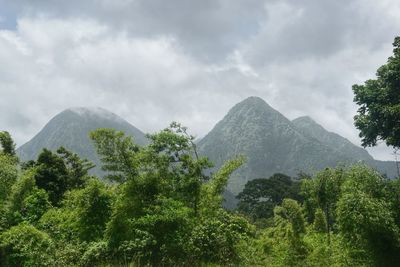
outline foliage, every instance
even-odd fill
[[[11,189],[12,185],[16,182],[18,174],[17,164],[16,166],[15,161],[12,157],[11,157],[5,154],[0,153],[0,209],[2,205],[2,204],[7,198]]]
[[[0,214],[3,213],[4,205],[10,193],[12,185],[16,182],[18,175],[18,159],[15,154],[15,145],[9,133],[5,131],[1,132],[0,130]],[[4,216],[0,216],[0,221],[4,220]],[[1,228],[1,221],[0,223],[0,230]]]
[[[54,266],[56,262],[54,256],[54,244],[47,234],[36,229],[28,224],[22,223],[7,230],[0,235],[0,266],[24,266],[28,267],[35,266]]]
[[[315,231],[321,233],[325,233],[329,230],[328,229],[327,223],[325,215],[322,210],[323,209],[318,208],[315,213],[313,226]]]
[[[312,176],[297,181],[279,173],[269,178],[250,181],[240,196],[241,203],[238,211],[227,211],[222,208],[223,194],[231,174],[241,166],[246,159],[241,156],[228,161],[213,174],[207,169],[213,165],[207,159],[198,155],[193,139],[181,125],[174,123],[168,128],[148,136],[150,143],[144,147],[137,146],[131,138],[113,130],[101,129],[91,134],[104,161],[111,184],[86,174],[93,165],[61,147],[56,153],[44,150],[37,160],[28,164],[20,172],[16,158],[0,152],[0,180],[4,180],[0,221],[0,266],[395,266],[400,260],[400,180],[388,180],[364,165],[326,169]],[[257,223],[258,228],[247,220],[249,216]]]
[[[140,147],[134,144],[130,137],[125,137],[122,133],[107,129],[100,129],[90,134],[105,164],[102,168],[109,172],[108,178],[121,183],[118,187],[119,194],[113,208],[113,212],[105,233],[105,237],[111,250],[120,257],[132,261],[140,261],[145,263],[171,265],[175,262],[187,262],[195,256],[190,253],[187,248],[192,239],[195,221],[200,221],[206,216],[218,213],[221,208],[222,196],[230,174],[244,162],[242,158],[235,159],[229,162],[211,177],[207,176],[205,170],[212,166],[207,158],[199,157],[193,137],[187,134],[187,129],[179,124],[173,122],[169,128],[148,136],[150,143],[147,147]],[[206,238],[213,233],[207,231]],[[215,261],[223,260],[219,257],[215,257]],[[219,248],[219,253],[224,248]],[[197,260],[203,257],[197,256]]]
[[[339,230],[347,242],[351,243],[351,245],[372,256],[375,262],[385,266],[389,266],[400,260],[399,256],[400,250],[400,231],[399,226],[395,222],[394,213],[390,205],[390,201],[387,197],[385,181],[381,176],[374,171],[369,169],[359,167],[355,167],[348,172],[346,181],[343,186],[343,193],[338,203],[337,213]]]
[[[244,219],[240,217],[221,210],[217,217],[206,218],[199,223],[193,230],[190,240],[189,245],[191,249],[190,254],[196,262],[200,262],[211,263],[216,262],[225,265],[239,262],[240,254],[236,246],[240,241],[247,241],[249,237],[254,236],[254,228]]]
[[[4,211],[5,221],[4,223],[9,226],[17,224],[23,220],[22,212],[24,211],[24,200],[37,189],[35,185],[35,181],[33,177],[36,170],[29,170],[23,174],[17,182],[12,186],[10,194],[5,204]]]
[[[113,194],[102,182],[93,179],[89,181],[85,188],[80,189],[69,192],[65,197],[61,210],[69,214],[69,221],[74,227],[81,241],[87,241],[87,242],[100,240],[103,236],[104,231],[106,227],[106,223],[109,221],[111,214],[111,207],[113,199]]]
[[[362,85],[353,85],[354,99],[355,103],[359,105],[358,114],[354,117],[355,121],[355,125],[360,131],[360,137],[362,137],[362,144],[365,146],[375,146],[378,140],[384,140],[388,146],[392,146],[396,148],[400,147],[400,59],[400,37],[396,37],[393,44],[394,48],[393,52],[393,56],[389,57],[387,64],[383,65],[378,69],[376,74],[377,78],[368,80]]]
[[[133,179],[138,174],[137,166],[139,162],[135,161],[136,157],[135,156],[139,151],[140,148],[134,143],[131,137],[125,137],[123,132],[119,132],[112,129],[98,129],[95,131],[90,133],[90,137],[95,143],[97,152],[101,157],[103,163],[102,170],[112,172],[105,177],[111,180],[122,183],[129,179]]]
[[[302,185],[302,194],[304,198],[306,214],[309,222],[313,221],[318,208],[324,212],[324,216],[327,223],[327,231],[329,235],[336,219],[335,216],[336,205],[341,193],[341,187],[344,180],[344,170],[339,167],[335,169],[328,168],[316,174],[314,178],[303,180]]]
[[[45,149],[40,153],[36,162],[31,162],[24,166],[28,169],[31,168],[36,168],[35,178],[36,184],[39,188],[46,190],[49,195],[50,202],[54,205],[59,205],[65,192],[72,189],[78,188],[82,188],[86,182],[89,169],[94,168],[93,164],[86,160],[82,160],[75,154],[61,147],[57,151],[57,153],[53,153],[52,151]]]
[[[213,214],[216,216],[220,210],[223,202],[223,193],[227,185],[229,177],[232,173],[236,170],[245,162],[245,158],[242,156],[237,157],[237,158],[226,161],[224,165],[212,176],[211,180],[207,183],[202,184],[200,195],[200,203],[201,211],[202,215],[209,215]]]
[[[36,224],[42,216],[51,206],[51,205],[48,198],[48,194],[42,189],[33,188],[35,189],[26,197],[24,199],[22,205],[21,215],[23,220],[33,224]]]
[[[253,220],[269,218],[273,216],[273,210],[276,205],[280,205],[284,198],[290,198],[300,200],[301,198],[299,194],[300,193],[299,182],[292,180],[292,178],[283,174],[277,173],[267,179],[255,179],[248,182],[245,186],[244,190],[236,197],[239,199],[238,210],[242,213],[248,216]]]
[[[10,134],[6,131],[1,131],[0,134],[0,143],[1,149],[2,147],[1,153],[14,157],[15,155],[15,144]]]

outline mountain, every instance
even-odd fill
[[[320,142],[330,147],[336,151],[334,152],[344,155],[346,155],[355,161],[361,161],[369,165],[388,177],[395,177],[399,176],[397,170],[396,163],[392,161],[384,161],[376,160],[364,149],[355,145],[345,138],[335,133],[326,131],[322,126],[318,124],[308,116],[303,116],[305,117],[300,117],[292,121],[295,126],[304,133],[316,139]]]
[[[326,167],[333,167],[339,164],[349,164],[362,161],[370,165],[390,177],[397,175],[395,162],[374,160],[366,150],[353,144],[348,140],[335,133],[329,132],[309,117],[301,117],[291,121],[258,97],[249,97],[233,107],[223,119],[201,140],[197,144],[199,153],[208,156],[215,164],[215,169],[219,167],[227,160],[241,154],[247,156],[247,163],[233,174],[229,182],[225,197],[227,201],[226,206],[234,204],[235,196],[242,190],[247,181],[257,178],[268,177],[278,172],[293,176],[303,172],[311,174]],[[54,150],[62,146],[93,162],[98,166],[92,172],[101,175],[100,167],[101,165],[93,144],[88,137],[89,132],[99,128],[114,128],[134,137],[136,143],[143,145],[147,143],[147,139],[141,131],[113,113],[101,108],[79,108],[68,109],[60,113],[50,120],[40,132],[31,140],[16,150],[22,161],[35,159],[43,148]]]
[[[257,97],[250,97],[235,105],[228,113],[198,144],[199,153],[207,156],[214,162],[217,169],[223,162],[240,154],[247,156],[247,163],[234,173],[228,184],[228,190],[236,195],[242,190],[247,181],[257,178],[268,177],[278,172],[294,176],[301,172],[312,173],[327,167],[333,167],[339,164],[349,164],[361,161],[368,163],[375,167],[382,163],[377,164],[367,151],[353,144],[346,139],[334,133],[328,132],[309,117],[302,117],[291,121],[268,105],[265,101]],[[386,173],[393,172],[395,164],[384,163]]]
[[[111,128],[125,132],[125,134],[133,136],[136,143],[142,145],[147,143],[145,134],[120,117],[113,113],[102,108],[89,108],[79,107],[65,110],[57,115],[48,122],[41,131],[28,142],[17,149],[17,153],[22,161],[35,159],[44,147],[54,151],[62,146],[95,163],[98,166],[94,169],[94,173],[100,174],[100,161],[94,147],[93,143],[88,136],[89,132],[99,128]]]
[[[333,149],[336,153],[340,153],[344,155],[347,155],[351,158],[368,162],[374,160],[372,156],[364,149],[355,145],[345,138],[335,133],[326,130],[312,119],[308,116],[304,116],[296,119],[291,122],[305,135],[307,135],[315,139],[321,143],[328,146]]]

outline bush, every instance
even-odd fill
[[[0,235],[0,266],[22,266],[26,267],[45,266],[55,266],[54,257],[55,248],[53,242],[47,234],[26,223],[22,223],[9,229]]]

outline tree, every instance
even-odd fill
[[[18,172],[17,167],[13,158],[5,154],[0,154],[0,207],[2,206],[2,202],[6,200],[11,190],[12,185],[16,182],[18,176]]]
[[[113,129],[100,128],[90,133],[90,138],[94,141],[97,153],[100,155],[103,165],[101,169],[107,172],[106,178],[112,181],[122,183],[135,178],[138,173],[137,167],[139,163],[136,156],[139,153],[140,147],[134,143],[132,137],[126,137],[123,132],[113,130]]]
[[[5,131],[0,132],[0,213],[5,200],[6,200],[11,190],[12,185],[14,184],[17,179],[18,175],[18,159],[15,155],[15,145],[9,133]]]
[[[11,156],[15,156],[15,144],[10,134],[6,131],[2,131],[1,133],[0,131],[0,144],[2,148],[2,152]]]
[[[92,241],[97,241],[103,237],[107,222],[109,221],[111,214],[111,208],[113,196],[108,187],[102,182],[96,179],[91,179],[84,188],[70,191],[65,197],[61,210],[66,210],[70,214],[69,219],[70,222],[77,231],[77,235],[80,240],[89,242]]]
[[[57,154],[62,158],[67,169],[68,176],[67,183],[67,188],[83,188],[85,184],[87,175],[89,170],[95,167],[95,164],[86,159],[81,159],[77,154],[72,152],[68,150],[63,147],[61,147],[57,150]]]
[[[356,166],[345,172],[346,180],[343,184],[342,189],[342,193],[337,204],[337,223],[340,234],[344,237],[345,241],[359,252],[353,255],[361,259],[366,257],[371,258],[374,266],[394,266],[400,261],[400,228],[396,223],[395,216],[398,206],[393,208],[388,190],[387,181],[382,178],[376,171],[364,166]]]
[[[327,222],[325,216],[325,215],[321,209],[319,207],[315,213],[313,226],[315,231],[317,232],[326,233],[327,231]]]
[[[58,262],[56,261],[54,256],[55,250],[54,244],[47,234],[26,223],[22,223],[0,234],[0,266],[30,266],[34,267],[45,266],[56,266]]]
[[[40,188],[44,189],[49,195],[49,199],[53,205],[59,205],[64,193],[69,190],[79,188],[83,188],[86,182],[89,169],[94,168],[94,164],[85,159],[84,160],[80,159],[78,155],[69,151],[62,147],[57,150],[57,153],[53,153],[52,151],[45,149],[40,153],[36,162],[29,162],[25,167],[25,169],[33,168],[36,170],[35,177],[36,185]]]
[[[44,189],[49,195],[49,199],[53,205],[58,205],[67,189],[68,172],[63,160],[63,159],[58,156],[51,151],[46,149],[42,149],[44,150],[39,154],[36,165],[37,164],[35,176],[36,185],[40,188]]]
[[[393,44],[394,48],[393,52],[393,56],[389,57],[387,64],[383,65],[378,69],[376,74],[377,78],[368,80],[362,85],[353,85],[353,91],[355,95],[354,99],[355,103],[359,105],[358,114],[354,117],[355,125],[360,131],[363,146],[375,146],[379,140],[385,141],[387,145],[396,148],[400,148],[400,37],[396,37]]]
[[[324,213],[324,215],[327,222],[327,231],[329,236],[335,221],[335,211],[338,199],[339,199],[341,191],[341,187],[345,178],[344,175],[345,171],[341,167],[334,169],[328,168],[318,173],[311,179],[302,180],[302,194],[305,199],[304,203],[309,221],[313,221],[317,210],[319,207]]]
[[[243,191],[236,197],[239,199],[238,210],[242,213],[249,216],[254,220],[272,217],[274,207],[281,204],[284,198],[291,198],[296,200],[300,200],[300,194],[299,182],[292,180],[292,178],[283,174],[276,173],[267,179],[255,179],[247,182]]]
[[[283,237],[281,241],[287,245],[286,250],[285,256],[283,256],[283,260],[284,266],[304,266],[302,261],[306,258],[308,253],[306,245],[304,241],[304,236],[306,233],[306,226],[301,207],[296,200],[288,199],[284,199],[281,205],[274,208],[274,220],[277,228],[275,235]]]
[[[107,225],[106,236],[111,249],[115,250],[117,254],[129,256],[129,258],[142,257],[156,266],[175,257],[183,258],[187,256],[183,242],[190,232],[190,226],[198,208],[201,186],[208,178],[202,171],[210,165],[207,159],[196,156],[192,142],[192,138],[186,134],[186,129],[176,123],[172,123],[170,127],[159,132],[148,136],[150,143],[147,147],[138,147],[131,138],[126,136],[121,132],[109,129],[98,129],[90,134],[104,163],[103,169],[109,173],[107,177],[120,183],[118,189],[120,193],[116,201],[110,221]]]
[[[5,207],[5,218],[7,226],[15,225],[23,220],[22,214],[24,207],[24,200],[37,188],[35,184],[34,175],[35,170],[28,170],[16,181],[12,187],[6,202]]]
[[[237,251],[234,245],[241,236],[240,231],[244,231],[237,217],[222,212],[222,196],[230,174],[243,163],[243,159],[239,157],[228,162],[212,176],[208,176],[206,171],[211,165],[208,159],[197,155],[193,137],[186,133],[186,128],[177,123],[172,123],[170,127],[154,134],[148,135],[149,145],[145,147],[137,146],[130,137],[111,129],[99,129],[91,133],[91,138],[95,141],[95,145],[104,163],[103,169],[109,172],[108,177],[117,182],[116,186],[117,198],[113,207],[112,214],[105,231],[105,238],[112,253],[128,260],[138,260],[142,263],[156,266],[163,265],[167,266],[174,265],[178,262],[184,264],[192,259],[201,260],[205,257],[202,253],[198,253],[201,248],[222,244],[206,253],[213,253],[212,261],[222,262],[233,261]],[[196,239],[195,234],[200,232],[202,236]],[[198,224],[199,228],[193,229]]]

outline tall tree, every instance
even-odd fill
[[[396,148],[400,148],[400,37],[396,37],[393,44],[394,48],[392,56],[388,58],[388,62],[377,70],[376,79],[367,80],[363,85],[353,85],[353,91],[355,95],[354,99],[355,103],[359,105],[358,114],[354,117],[355,121],[355,125],[360,131],[363,146],[375,146],[379,140],[385,141],[387,145]]]
[[[299,182],[292,180],[292,178],[283,174],[276,173],[267,179],[255,179],[250,181],[246,184],[244,189],[238,196],[239,201],[238,208],[240,212],[249,216],[254,220],[272,217],[274,207],[281,204],[284,198],[291,198],[296,200],[300,200],[300,191]]]
[[[2,131],[1,133],[0,131],[0,144],[2,148],[2,152],[11,156],[15,156],[15,144],[10,134],[6,131]]]
[[[177,123],[172,123],[169,127],[155,134],[148,135],[150,142],[148,146],[142,147],[135,145],[132,139],[119,132],[109,129],[99,129],[91,133],[91,137],[94,141],[97,149],[105,165],[103,169],[109,172],[109,177],[116,181],[116,190],[119,194],[113,207],[111,218],[106,227],[105,236],[109,246],[117,255],[124,255],[128,253],[131,261],[136,257],[141,257],[141,262],[146,262],[155,266],[166,265],[177,265],[172,262],[185,262],[193,258],[203,258],[210,253],[216,257],[208,257],[211,262],[233,261],[236,250],[235,245],[246,227],[234,216],[222,212],[222,197],[229,175],[242,164],[244,159],[240,158],[229,161],[210,178],[204,171],[211,166],[207,158],[198,156],[193,141],[193,137],[187,134],[186,128]],[[201,233],[201,237],[192,236],[197,233]],[[212,249],[202,250],[207,247]]]
[[[64,193],[69,190],[83,187],[86,181],[89,169],[93,168],[94,165],[89,161],[80,159],[77,155],[69,151],[62,147],[60,147],[56,153],[49,150],[45,149],[40,153],[36,162],[30,162],[26,167],[34,167],[36,171],[35,180],[38,187],[47,191],[49,195],[49,199],[53,205],[58,205],[62,198]]]
[[[396,213],[398,209],[397,205],[393,205],[388,189],[393,189],[387,186],[388,181],[386,180],[375,171],[363,166],[356,166],[345,172],[346,179],[342,186],[342,192],[338,200],[336,209],[338,230],[346,242],[358,251],[352,255],[361,258],[370,257],[373,262],[373,266],[397,266],[400,259],[400,229],[398,224],[396,224]]]

